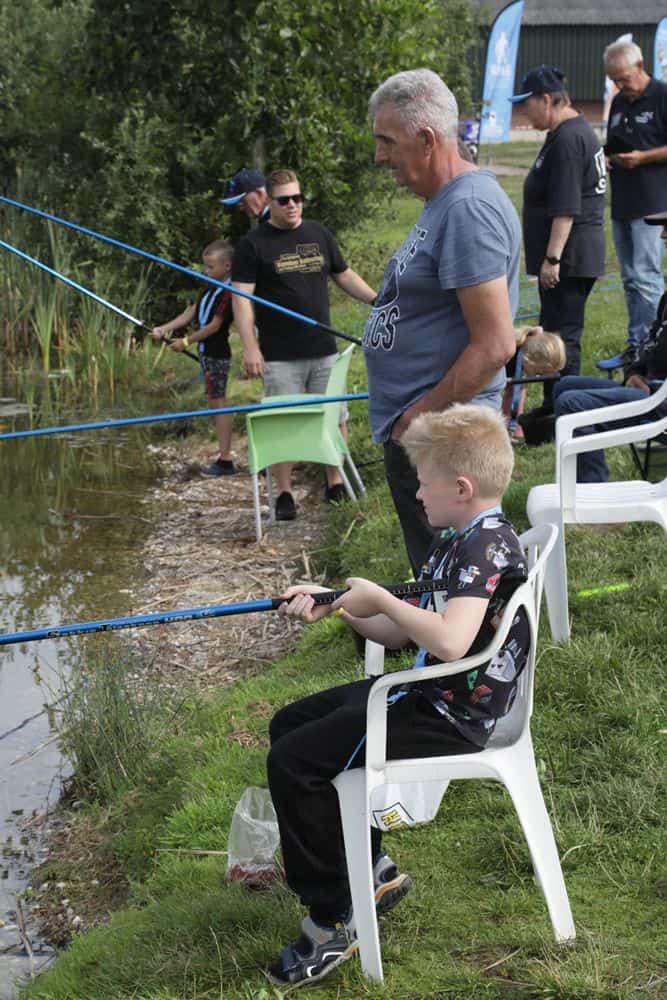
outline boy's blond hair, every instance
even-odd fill
[[[216,240],[205,246],[202,252],[202,257],[205,257],[217,255],[223,257],[229,257],[233,256],[234,250],[234,246],[232,242],[228,240]]]
[[[540,328],[530,327],[514,328],[514,332],[517,348],[523,348],[523,368],[525,375],[538,375],[556,374],[565,366],[566,360],[565,346],[559,334],[545,331]]]
[[[499,413],[484,405],[455,404],[443,412],[426,412],[414,419],[401,438],[401,443],[413,465],[431,463],[438,473],[464,476],[476,482],[480,497],[500,498],[509,484],[514,464],[514,453],[504,419]]]

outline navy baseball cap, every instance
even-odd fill
[[[226,193],[226,198],[220,199],[223,205],[234,205],[241,201],[249,193],[265,186],[265,177],[260,171],[250,168],[242,168],[231,178],[227,184]]]
[[[565,74],[559,68],[542,65],[529,71],[522,79],[519,93],[509,98],[511,103],[520,103],[533,96],[549,93],[562,92],[565,88],[564,82]]]

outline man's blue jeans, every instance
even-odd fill
[[[622,386],[607,379],[591,376],[572,376],[561,378],[554,386],[554,410],[556,419],[563,415],[598,409],[610,405],[646,398],[646,393],[639,389]],[[600,449],[577,455],[577,481],[583,483],[607,482],[609,477],[604,451]],[[576,430],[575,437],[594,434],[609,428],[624,426],[626,421],[614,421],[610,424],[592,424]],[[648,419],[655,419],[659,414],[654,411]],[[641,421],[636,419],[627,423]]]
[[[656,315],[659,301],[664,291],[664,281],[661,268],[663,246],[660,227],[646,224],[642,218],[628,220],[612,220],[612,232],[621,274],[628,313],[628,342],[633,345],[644,339]]]

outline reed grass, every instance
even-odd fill
[[[170,728],[179,707],[156,679],[150,681],[151,671],[146,672],[146,663],[135,660],[131,654],[112,647],[103,647],[102,652],[93,653],[88,657],[85,673],[63,678],[64,692],[61,745],[64,754],[71,764],[74,786],[78,796],[93,799],[100,804],[107,804],[124,789],[133,788],[145,783],[156,759],[166,731]]]
[[[31,422],[35,422],[38,406],[46,407],[47,399],[70,408],[84,400],[94,408],[114,402],[119,386],[143,386],[158,362],[166,369],[174,364],[174,359],[146,344],[137,344],[134,327],[112,311],[7,251],[0,253],[0,287],[5,303],[0,319],[0,350],[3,371],[12,378],[18,394],[30,406]],[[151,268],[140,266],[130,288],[125,288],[109,261],[76,260],[69,234],[50,223],[37,236],[34,225],[18,216],[5,213],[7,225],[6,241],[133,315],[140,315],[148,309]],[[44,381],[55,375],[60,376],[58,381]]]

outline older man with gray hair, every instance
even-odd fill
[[[628,312],[628,343],[634,349],[646,336],[655,316],[664,287],[661,263],[663,250],[659,230],[644,223],[644,217],[664,210],[667,203],[667,84],[652,78],[644,68],[641,49],[635,43],[619,41],[608,46],[604,53],[605,70],[619,90],[611,103],[605,149],[609,162],[612,198],[611,209],[613,236],[621,273]]]
[[[443,410],[455,402],[472,402],[499,408],[504,384],[504,365],[515,352],[513,316],[517,306],[521,232],[517,213],[491,171],[481,170],[460,156],[457,140],[458,110],[455,98],[440,77],[429,69],[419,69],[390,76],[372,95],[370,104],[376,148],[375,163],[388,166],[397,184],[406,187],[425,201],[421,215],[386,268],[384,279],[366,326],[363,342],[369,380],[371,426],[374,440],[384,443],[385,470],[414,573],[419,573],[432,540],[432,532],[416,493],[420,484],[400,445],[401,436],[419,412]]]

